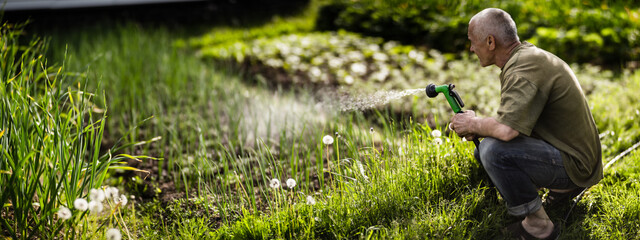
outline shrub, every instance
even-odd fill
[[[627,1],[613,2],[610,7],[606,2],[596,1],[508,1],[497,4],[490,1],[445,1],[433,0],[411,1],[387,1],[365,0],[357,1],[335,0],[320,9],[316,25],[319,30],[332,30],[343,29],[368,35],[382,37],[387,40],[396,40],[406,44],[425,45],[446,52],[459,52],[467,49],[466,36],[468,22],[475,13],[487,7],[499,7],[510,13],[516,22],[521,40],[528,40],[541,47],[555,53],[568,62],[586,62],[602,64],[616,64],[637,59],[640,54],[640,45],[637,40],[640,33],[640,11],[638,3]]]

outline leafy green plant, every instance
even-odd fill
[[[47,46],[44,41],[34,37],[23,46],[20,37],[23,33],[24,24],[12,24],[4,23],[1,27],[0,55],[2,58],[0,90],[0,201],[2,219],[0,221],[4,234],[16,238],[24,239],[41,238],[56,238],[62,234],[69,237],[76,236],[87,229],[78,228],[77,223],[83,219],[86,212],[74,206],[75,199],[85,199],[88,195],[89,189],[99,188],[105,180],[109,169],[136,170],[120,163],[123,159],[146,158],[117,153],[128,144],[109,148],[106,152],[100,152],[107,114],[106,107],[100,107],[94,103],[97,95],[86,91],[79,82],[83,74],[68,73],[64,65],[59,67],[49,66],[46,58],[42,55],[46,50]]]
[[[467,49],[466,32],[468,22],[474,14],[487,7],[499,7],[509,12],[516,22],[521,40],[528,40],[541,47],[555,53],[569,62],[584,62],[616,65],[637,59],[640,49],[637,39],[639,34],[638,29],[640,25],[640,10],[636,1],[617,1],[613,2],[603,1],[503,1],[498,3],[491,1],[448,1],[432,0],[410,1],[386,1],[368,0],[356,1],[334,0],[320,9],[316,25],[321,30],[332,30],[343,29],[368,35],[382,37],[387,40],[395,40],[406,44],[423,45],[445,52],[461,52]]]

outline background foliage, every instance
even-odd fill
[[[388,40],[395,40],[416,45],[424,45],[445,52],[459,52],[469,48],[466,42],[466,27],[470,19],[474,14],[487,7],[501,8],[510,13],[516,23],[521,40],[526,40],[554,53],[569,62],[584,62],[615,65],[620,65],[630,61],[637,61],[640,53],[639,36],[640,38],[640,11],[638,3],[634,1],[563,1],[559,0],[549,1],[448,1],[430,0],[410,1],[396,0],[392,1],[364,0],[353,1],[343,0],[334,0],[320,10],[316,25],[319,30],[332,30],[343,29],[368,35],[382,37]]]

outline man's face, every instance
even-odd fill
[[[485,67],[494,64],[493,59],[493,54],[490,50],[490,46],[487,43],[487,39],[478,39],[478,37],[473,34],[473,30],[475,26],[475,22],[470,22],[468,30],[468,38],[471,42],[470,51],[476,54],[480,61],[482,67]]]

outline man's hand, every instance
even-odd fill
[[[451,122],[449,126],[450,130],[453,130],[460,137],[466,138],[468,140],[472,140],[476,138],[476,133],[474,130],[474,122],[476,118],[474,110],[467,110],[462,113],[455,114],[452,118]]]
[[[471,140],[481,137],[492,137],[504,141],[509,141],[519,135],[520,133],[512,128],[499,122],[494,118],[490,117],[482,118],[476,117],[475,112],[469,110],[455,115],[452,118],[449,128],[457,133],[461,137]]]

